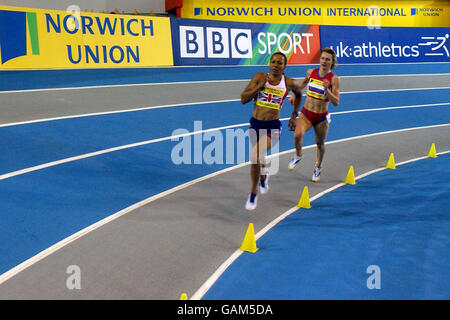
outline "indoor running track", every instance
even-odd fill
[[[304,138],[305,155],[302,165],[293,172],[288,172],[286,166],[292,155],[292,135],[286,124],[293,107],[286,103],[282,111],[284,129],[277,153],[271,156],[272,163],[280,167],[278,173],[270,178],[270,193],[259,198],[258,208],[251,213],[243,209],[249,187],[249,168],[232,145],[214,153],[215,163],[207,164],[195,151],[206,152],[228,133],[247,129],[252,105],[240,105],[239,96],[252,74],[268,67],[211,67],[84,71],[74,70],[58,71],[2,72],[0,123],[1,150],[0,155],[0,299],[178,299],[183,291],[193,298],[232,299],[302,299],[341,298],[358,299],[383,298],[448,298],[448,256],[439,248],[448,247],[448,205],[440,200],[448,199],[448,156],[440,153],[439,157],[400,166],[401,170],[436,160],[439,194],[429,193],[435,203],[431,208],[442,211],[423,223],[414,223],[414,230],[429,235],[425,244],[415,246],[405,234],[410,217],[398,216],[399,224],[385,225],[387,210],[379,217],[374,213],[387,177],[366,192],[363,185],[387,171],[360,179],[353,193],[340,196],[346,187],[337,189],[314,201],[307,215],[294,211],[302,189],[307,185],[311,198],[341,183],[350,165],[354,166],[356,176],[384,167],[391,151],[397,163],[425,156],[433,142],[439,153],[450,150],[449,103],[450,63],[431,64],[341,65],[335,70],[342,82],[341,105],[337,108],[330,106],[332,117],[323,176],[319,184],[310,183],[315,154],[312,131]],[[254,224],[256,233],[272,227],[274,219],[291,212],[288,218],[259,239],[260,251],[233,259],[250,222]],[[382,289],[374,291],[366,287],[368,261],[376,265],[377,259],[367,259],[367,254],[381,257]],[[388,282],[399,273],[390,272],[385,258],[405,249],[409,253],[396,262],[410,276],[404,281]],[[174,164],[173,153],[183,141],[191,148],[191,163]],[[72,265],[80,268],[81,289],[71,290],[66,286]],[[277,272],[279,259],[293,262],[306,261],[302,268],[289,267],[287,272]],[[375,231],[355,227],[361,219],[369,219],[373,229],[390,236],[373,239]],[[345,270],[357,268],[357,281],[344,283],[350,288],[342,288]],[[288,66],[286,74],[300,79],[308,66]],[[352,255],[341,254],[343,243],[355,248]],[[297,245],[309,236],[315,235],[310,247]],[[244,293],[235,287],[237,279],[244,280],[246,287]],[[429,227],[445,231],[430,235]],[[314,282],[324,271],[328,274],[322,281]],[[214,287],[214,283],[229,264],[227,271]],[[333,233],[336,241],[322,242]],[[242,269],[243,263],[247,271],[252,270],[250,278]],[[426,282],[421,287],[410,279]],[[400,210],[417,212],[407,206]],[[295,230],[287,234],[286,225]],[[372,245],[368,251],[363,250],[364,245]],[[442,263],[433,268],[436,259]],[[404,184],[411,183],[403,177]]]

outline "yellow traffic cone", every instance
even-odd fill
[[[432,143],[432,144],[429,151],[428,156],[428,157],[435,158],[437,157],[436,152],[435,143]]]
[[[186,293],[182,293],[179,300],[188,300],[187,295]]]
[[[240,248],[240,250],[249,252],[254,253],[258,250],[258,247],[257,249],[256,244],[254,232],[254,228],[252,223],[250,223],[246,232],[244,239]]]
[[[386,166],[387,169],[396,169],[395,164],[394,155],[395,154],[391,153]]]
[[[352,164],[349,168],[347,175],[344,182],[346,184],[352,184],[352,185],[356,184],[354,174],[354,170]]]
[[[310,202],[309,199],[309,194],[307,186],[305,186],[302,193],[299,201],[297,205],[297,207],[302,208],[308,209],[311,208]]]

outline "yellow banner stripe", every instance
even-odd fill
[[[304,25],[332,25],[378,27],[450,27],[450,2],[445,0],[425,1],[415,1],[359,0],[358,2],[347,0],[338,1],[332,0],[315,1],[311,0],[300,1],[286,0],[251,0],[247,1],[237,0],[184,0],[181,10],[181,17],[185,18],[230,21],[267,23],[299,24],[299,20]]]

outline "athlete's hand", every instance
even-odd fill
[[[293,116],[289,119],[288,126],[290,131],[295,131],[296,125],[296,118],[293,117]]]
[[[325,79],[323,82],[324,88],[325,90],[329,89],[330,85],[330,82],[329,81]]]

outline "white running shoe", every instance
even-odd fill
[[[312,181],[314,182],[318,182],[320,179],[321,171],[322,173],[322,168],[315,166],[313,172]]]
[[[249,194],[245,207],[248,210],[254,210],[256,208],[257,204],[257,195],[253,195],[255,196],[253,197],[252,198],[252,194]],[[253,202],[252,200],[251,202],[252,199],[253,198]]]
[[[268,182],[269,180],[269,175],[270,174],[266,173],[265,178],[264,180],[260,180],[260,184],[259,189],[261,194],[266,194],[268,192],[269,188]]]
[[[288,169],[289,170],[291,171],[295,169],[296,167],[300,162],[302,158],[302,156],[300,156],[294,155],[294,158],[289,162]]]

